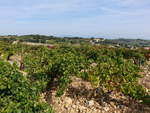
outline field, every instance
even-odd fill
[[[134,49],[130,49],[122,47],[118,48],[113,48],[106,45],[92,45],[88,44],[87,40],[82,44],[68,44],[62,42],[60,43],[53,42],[54,46],[34,45],[18,43],[14,44],[10,41],[1,41],[0,44],[0,109],[0,113],[52,113],[57,111],[55,104],[56,104],[55,100],[61,99],[66,93],[68,91],[86,99],[85,101],[91,102],[92,98],[97,99],[98,105],[96,106],[102,106],[105,102],[109,100],[109,103],[114,102],[109,99],[112,94],[119,94],[130,100],[130,102],[135,103],[143,108],[141,111],[137,108],[135,112],[139,111],[145,113],[150,111],[150,101],[149,90],[142,83],[141,85],[139,81],[143,76],[142,72],[144,72],[143,68],[147,66],[147,60],[144,55],[149,51],[142,48]],[[63,113],[77,113],[80,111],[72,112],[67,110]],[[69,90],[71,85],[77,87],[73,90]],[[84,96],[87,92],[92,95],[90,97]],[[98,113],[101,111],[108,112],[105,108],[104,110],[95,111]],[[81,83],[84,87],[88,86],[91,88],[84,88],[80,85]],[[64,102],[66,109],[70,108]],[[50,93],[55,91],[55,96]],[[121,112],[128,112],[128,106],[126,111]],[[63,97],[66,98],[64,101],[69,98]],[[86,113],[84,110],[82,113]]]

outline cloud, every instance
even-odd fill
[[[150,1],[148,0],[114,0],[117,2],[125,6],[136,6],[147,5],[145,4],[150,3]]]
[[[0,6],[0,13],[2,16],[3,17],[8,16],[14,18],[24,17],[28,18],[28,17],[47,16],[63,15],[68,15],[72,13],[82,15],[86,17],[86,15],[93,15],[95,12],[95,15],[116,14],[127,14],[131,15],[139,11],[139,12],[146,11],[147,9],[147,13],[150,8],[144,8],[144,11],[143,8],[133,8],[136,6],[143,7],[144,4],[148,4],[147,0],[104,0],[106,1],[100,0],[26,0],[26,2],[23,0],[20,1],[22,2],[18,2],[21,0],[13,0],[13,2],[10,0],[5,0],[5,2],[1,2],[0,0],[0,4],[4,4]],[[90,13],[92,14],[88,14],[88,12]]]
[[[6,29],[1,30],[0,33],[7,32],[12,30],[12,31],[20,33],[25,32],[31,32],[48,33],[50,29],[56,34],[76,34],[74,33],[81,34],[100,34],[98,33],[105,34],[109,34],[108,31],[111,34],[119,32],[123,35],[129,32],[133,32],[133,34],[138,34],[139,30],[140,31],[150,36],[150,34],[147,29],[149,28],[150,24],[148,20],[150,19],[150,0],[0,0],[0,22],[1,26],[0,29],[4,28]]]

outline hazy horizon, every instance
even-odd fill
[[[99,37],[112,39],[116,38],[150,39],[150,31],[149,33],[150,25],[150,1],[146,0],[104,0],[106,1],[100,0],[4,0],[0,2],[0,35],[12,35],[16,34],[19,35],[32,34],[51,35],[64,37],[65,36],[91,37]]]

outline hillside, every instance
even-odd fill
[[[113,45],[118,44],[125,47],[133,47],[131,46],[138,47],[149,47],[150,45],[150,40],[135,39],[134,39],[114,39],[110,40],[106,40],[103,42],[101,43],[104,44],[112,44]]]
[[[80,44],[76,46],[64,43],[53,43],[54,47],[51,47],[43,45],[31,44],[15,43],[4,41],[0,41],[0,78],[1,76],[0,85],[0,112],[3,113],[9,112],[8,113],[16,112],[14,113],[33,113],[37,112],[42,113],[54,113],[52,112],[61,113],[105,113],[109,112],[126,113],[130,112],[137,113],[150,113],[150,104],[149,87],[147,87],[149,83],[149,65],[146,60],[145,55],[148,51],[141,48],[135,50],[127,48],[112,48],[106,45],[102,45]]]
[[[60,37],[52,36],[36,35],[27,35],[19,36],[11,35],[13,36],[9,35],[11,36],[0,36],[0,40],[2,41],[11,42],[18,40],[21,42],[26,42],[41,43],[60,44],[64,43],[69,44],[91,44],[91,41],[94,41],[92,40],[96,38],[91,38],[75,37]],[[129,47],[127,48],[134,47],[149,47],[150,45],[150,40],[136,39],[104,39],[104,41],[96,42],[95,44],[112,45],[118,45],[122,47]],[[98,37],[97,39],[99,39]]]

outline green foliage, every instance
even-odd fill
[[[0,60],[0,81],[0,112],[3,113],[51,113],[52,111],[52,110],[48,105],[44,103],[40,103],[39,100],[39,88],[38,90],[37,86],[31,84],[27,79],[23,77],[23,75],[19,73],[16,69],[9,64]]]
[[[146,96],[146,92],[143,87],[137,84],[137,83],[130,82],[128,83],[124,83],[122,86],[122,91],[123,93],[132,97],[135,99],[137,99],[141,100]]]
[[[113,48],[109,48],[105,46],[88,46],[84,45],[80,46],[70,46],[64,45],[58,46],[52,49],[42,46],[27,46],[19,44],[15,45],[9,45],[5,48],[5,44],[2,46],[0,46],[2,53],[7,55],[11,53],[21,55],[23,59],[23,62],[25,67],[24,71],[28,72],[27,78],[25,78],[12,67],[6,63],[5,66],[8,68],[1,68],[0,73],[3,79],[1,79],[0,83],[0,87],[7,90],[5,95],[10,95],[5,98],[0,101],[6,101],[7,104],[10,101],[9,109],[12,110],[13,105],[17,103],[19,104],[17,108],[19,110],[26,109],[30,110],[26,112],[33,112],[37,111],[43,112],[45,111],[41,111],[49,108],[44,104],[38,103],[38,97],[40,93],[46,89],[47,85],[57,80],[58,84],[57,89],[57,96],[61,96],[71,81],[69,77],[74,76],[80,77],[91,82],[94,86],[103,88],[109,91],[114,90],[118,91],[130,96],[135,99],[146,101],[147,94],[142,86],[138,84],[138,79],[141,75],[137,74],[141,71],[140,66],[145,64],[145,58],[143,53],[139,50],[132,50],[123,48],[119,49]],[[10,92],[10,89],[7,89],[6,85],[9,85],[10,88],[14,90],[14,93]],[[16,87],[20,88],[19,93]],[[5,80],[7,81],[5,84]]]

